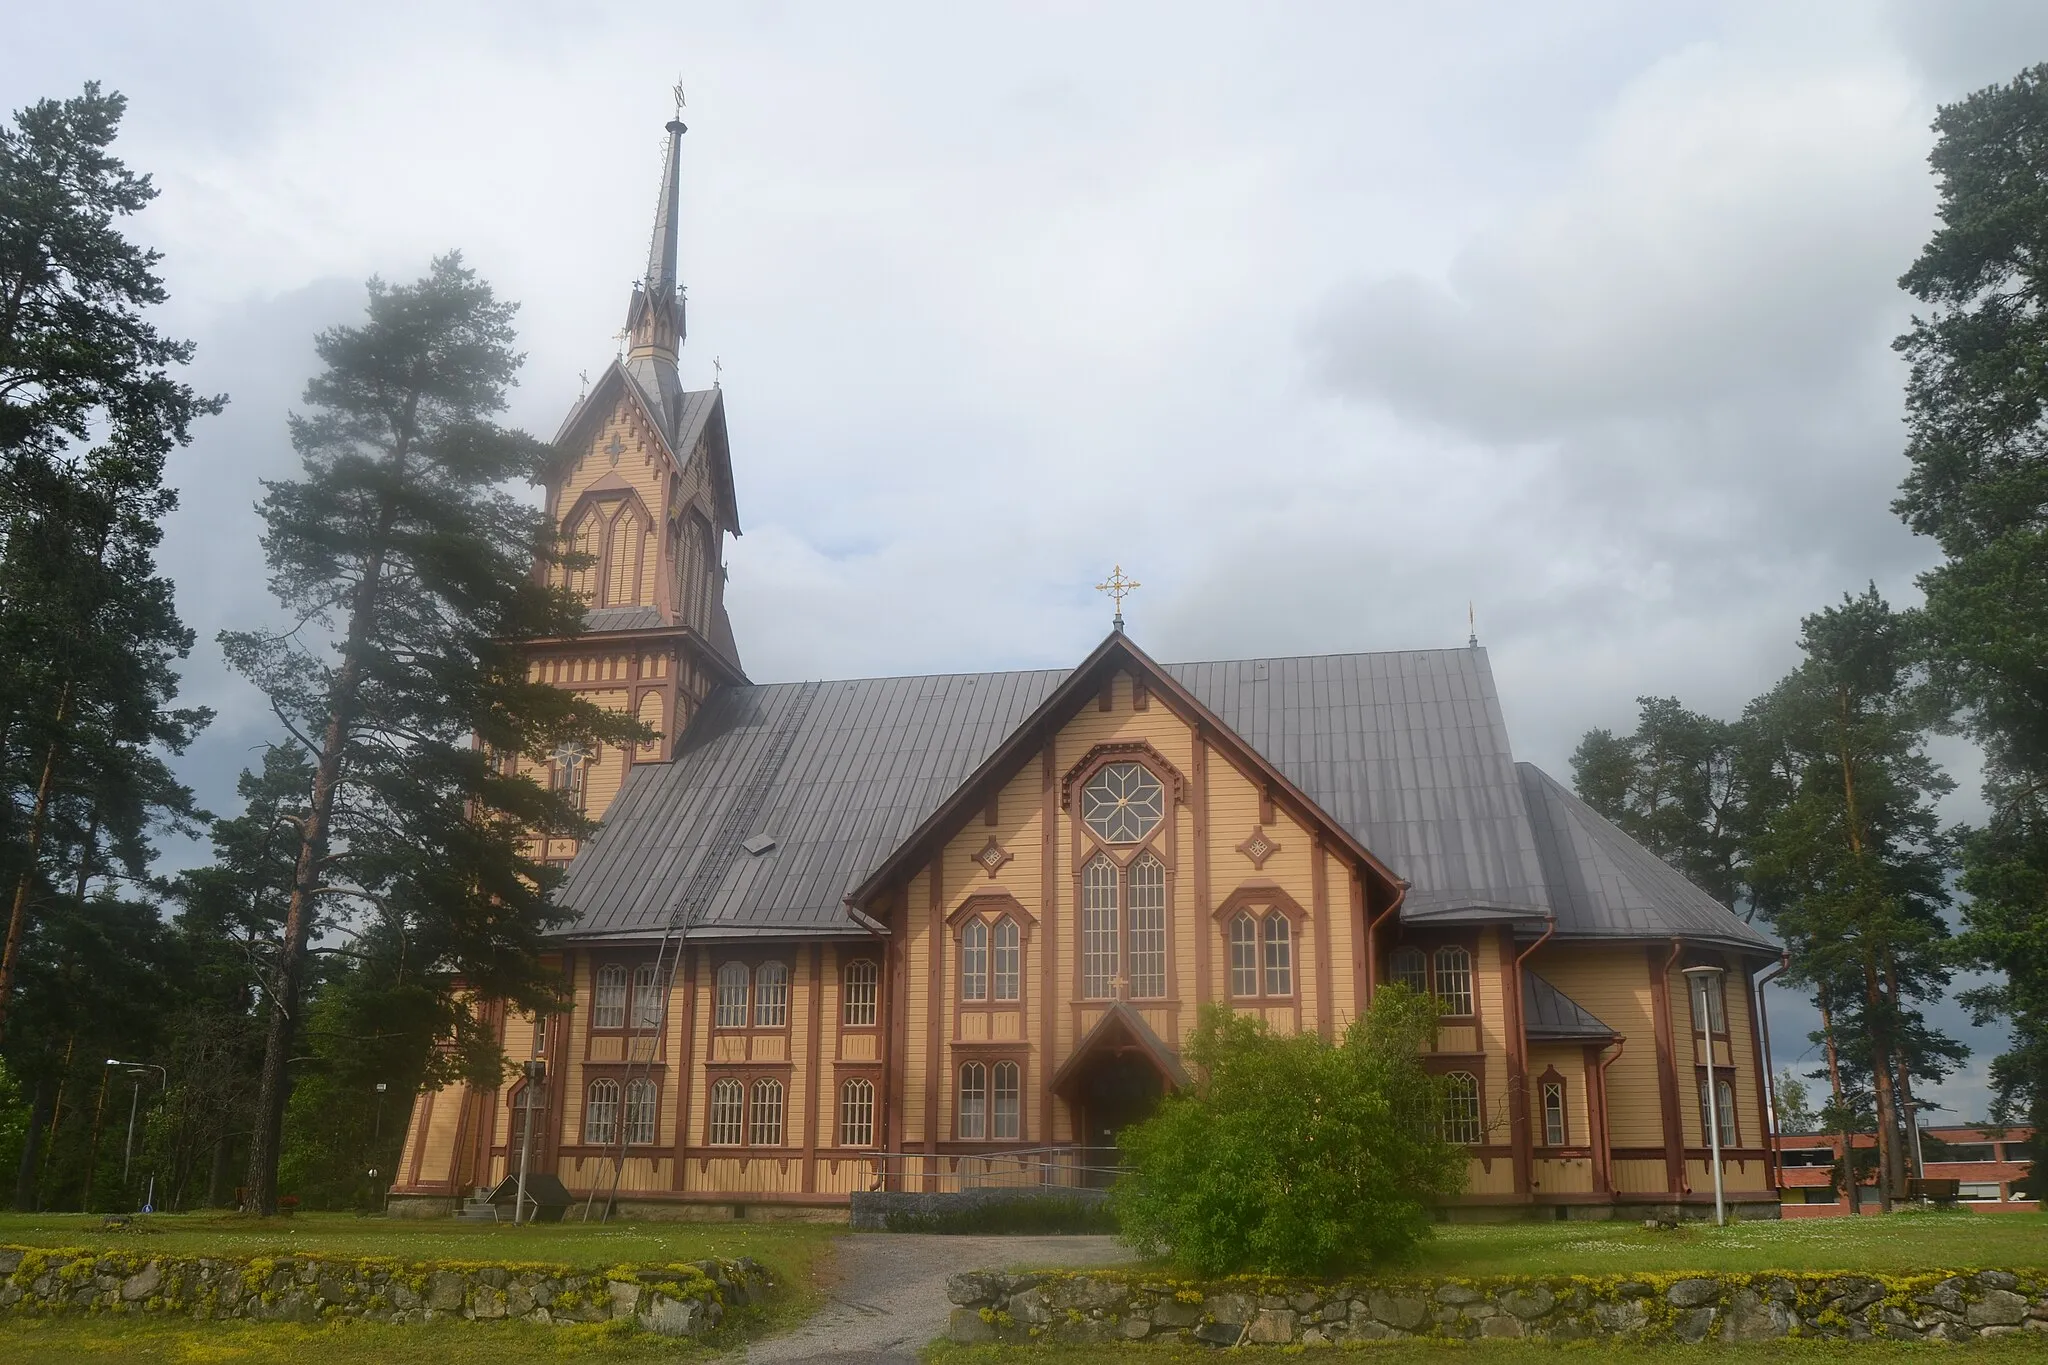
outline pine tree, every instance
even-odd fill
[[[221,408],[172,377],[192,348],[159,335],[143,311],[165,300],[155,254],[124,240],[114,223],[152,200],[155,188],[108,154],[126,103],[90,84],[75,100],[38,102],[0,128],[0,894],[7,897],[5,941],[0,950],[0,1032],[36,913],[68,878],[82,883],[114,866],[134,877],[147,867],[151,822],[192,817],[191,795],[172,779],[162,755],[180,750],[207,718],[204,711],[175,709],[176,665],[192,642],[152,561],[162,519],[176,503],[162,482],[168,453],[188,440],[193,419]]]
[[[1901,1196],[1904,1182],[1904,1087],[1912,1075],[1938,1079],[1961,1053],[1961,1047],[1927,1026],[1919,1006],[1939,997],[1949,983],[1947,848],[1932,803],[1953,786],[1925,754],[1907,626],[1874,589],[1805,619],[1800,643],[1806,660],[1746,713],[1751,872],[1757,905],[1792,951],[1787,980],[1812,987],[1822,1009],[1836,1111],[1844,1109],[1860,1063],[1874,1097],[1883,1199]]]
[[[1602,728],[1587,732],[1571,759],[1576,790],[1582,799],[1723,904],[1734,908],[1745,896],[1740,860],[1739,828],[1744,796],[1738,758],[1741,727],[1687,709],[1675,698],[1640,697],[1637,729],[1622,737]]]
[[[582,604],[534,572],[536,562],[561,559],[539,513],[504,490],[508,481],[537,473],[544,449],[530,437],[494,424],[521,359],[513,350],[512,311],[452,253],[411,286],[371,281],[365,323],[322,332],[316,346],[326,370],[312,381],[289,428],[305,477],[264,485],[265,548],[274,594],[296,620],[288,630],[222,634],[227,659],[266,693],[277,717],[314,763],[285,923],[266,976],[268,1024],[247,1184],[256,1211],[275,1211],[282,1121],[288,1097],[286,1067],[301,1020],[308,945],[318,934],[379,923],[405,948],[407,979],[428,993],[439,1032],[488,1061],[493,1048],[464,1007],[464,993],[534,1007],[554,1000],[554,985],[537,965],[541,935],[563,917],[549,897],[560,873],[528,856],[533,831],[582,836],[589,827],[567,798],[509,771],[508,755],[544,756],[560,743],[633,743],[644,732],[632,721],[529,678],[523,643],[578,632]]]
[[[1939,110],[1931,162],[1939,181],[1939,227],[1900,285],[1930,308],[1895,345],[1912,363],[1907,390],[1910,471],[1895,508],[1915,531],[1938,540],[1945,560],[1922,578],[1933,682],[1986,755],[1987,823],[1963,843],[1964,949],[1999,979],[1964,996],[1984,1021],[1999,1020],[2010,1030],[2012,1046],[1992,1063],[2002,1111],[2020,1107],[2038,1129],[2048,1129],[2048,362],[2048,276],[2048,63]]]

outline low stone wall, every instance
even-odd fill
[[[1394,1338],[1520,1338],[1550,1341],[1745,1342],[1785,1337],[1961,1341],[2031,1333],[2048,1346],[2048,1274],[1979,1270],[1898,1277],[1851,1275],[1739,1274],[1363,1281],[1339,1284],[1252,1278],[1196,1283],[1120,1274],[967,1272],[951,1278],[949,1338],[957,1343],[1173,1340],[1214,1344],[1325,1345]]]
[[[378,1258],[287,1257],[242,1259],[0,1246],[0,1313],[119,1312],[171,1313],[190,1318],[309,1322],[339,1316],[388,1322],[524,1320],[548,1325],[632,1320],[644,1329],[669,1337],[702,1337],[723,1323],[729,1310],[760,1301],[773,1286],[767,1271],[750,1257],[592,1272],[547,1264],[409,1263]]]

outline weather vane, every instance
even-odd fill
[[[1114,629],[1121,633],[1125,627],[1121,608],[1123,599],[1143,585],[1135,580],[1127,578],[1118,563],[1109,578],[1096,586],[1097,590],[1111,596],[1115,604]]]
[[[682,112],[686,105],[684,87],[680,77],[672,88],[677,119],[680,120]]]

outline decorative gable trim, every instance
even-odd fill
[[[1114,762],[1138,760],[1168,781],[1174,805],[1185,804],[1186,777],[1146,740],[1099,742],[1089,750],[1070,768],[1062,781],[1060,803],[1062,812],[1071,812],[1075,796],[1084,782],[1102,767]]]
[[[1218,923],[1226,923],[1237,911],[1252,906],[1264,906],[1283,914],[1297,926],[1310,922],[1309,913],[1277,883],[1261,880],[1242,884],[1227,895],[1214,910],[1212,916]]]
[[[956,929],[968,919],[986,916],[1008,916],[1017,922],[1027,937],[1036,926],[1038,920],[1013,896],[1003,891],[981,891],[968,896],[945,919],[947,926]]]

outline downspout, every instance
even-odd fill
[[[1603,1183],[1607,1193],[1612,1197],[1615,1193],[1612,1168],[1611,1112],[1607,1074],[1609,1067],[1622,1056],[1625,1049],[1626,1037],[1616,1037],[1613,1056],[1604,1058],[1599,1064],[1597,1073],[1601,1099],[1601,1141],[1599,1151],[1602,1168]]]
[[[1667,1177],[1675,1186],[1671,1193],[1678,1195],[1689,1193],[1683,1144],[1682,1105],[1678,1082],[1673,1011],[1669,995],[1669,977],[1683,950],[1683,941],[1674,937],[1671,941],[1671,952],[1663,966],[1658,989],[1665,1003],[1659,1034],[1659,1043],[1669,1063],[1668,1077],[1670,1084],[1669,1103],[1663,1107],[1667,1169]]]
[[[1764,1088],[1768,1104],[1768,1129],[1766,1147],[1767,1170],[1773,1189],[1781,1188],[1782,1176],[1779,1153],[1779,1129],[1775,1090],[1775,1073],[1764,987],[1789,970],[1789,951],[1782,953],[1778,965],[1753,983],[1765,1068]]]
[[[1514,1037],[1511,1041],[1516,1061],[1511,1080],[1515,1088],[1511,1100],[1511,1123],[1519,1119],[1519,1128],[1513,1133],[1518,1171],[1523,1194],[1533,1196],[1533,1136],[1530,1123],[1527,1088],[1528,1074],[1528,1048],[1522,976],[1526,959],[1545,943],[1555,933],[1555,917],[1549,916],[1538,939],[1514,958],[1511,970],[1511,988],[1514,1013]]]
[[[1385,910],[1377,917],[1368,916],[1366,927],[1367,1004],[1369,1008],[1376,993],[1377,981],[1377,939],[1379,927],[1390,917],[1395,916],[1403,904],[1410,883],[1401,879],[1397,884],[1396,895]]]

